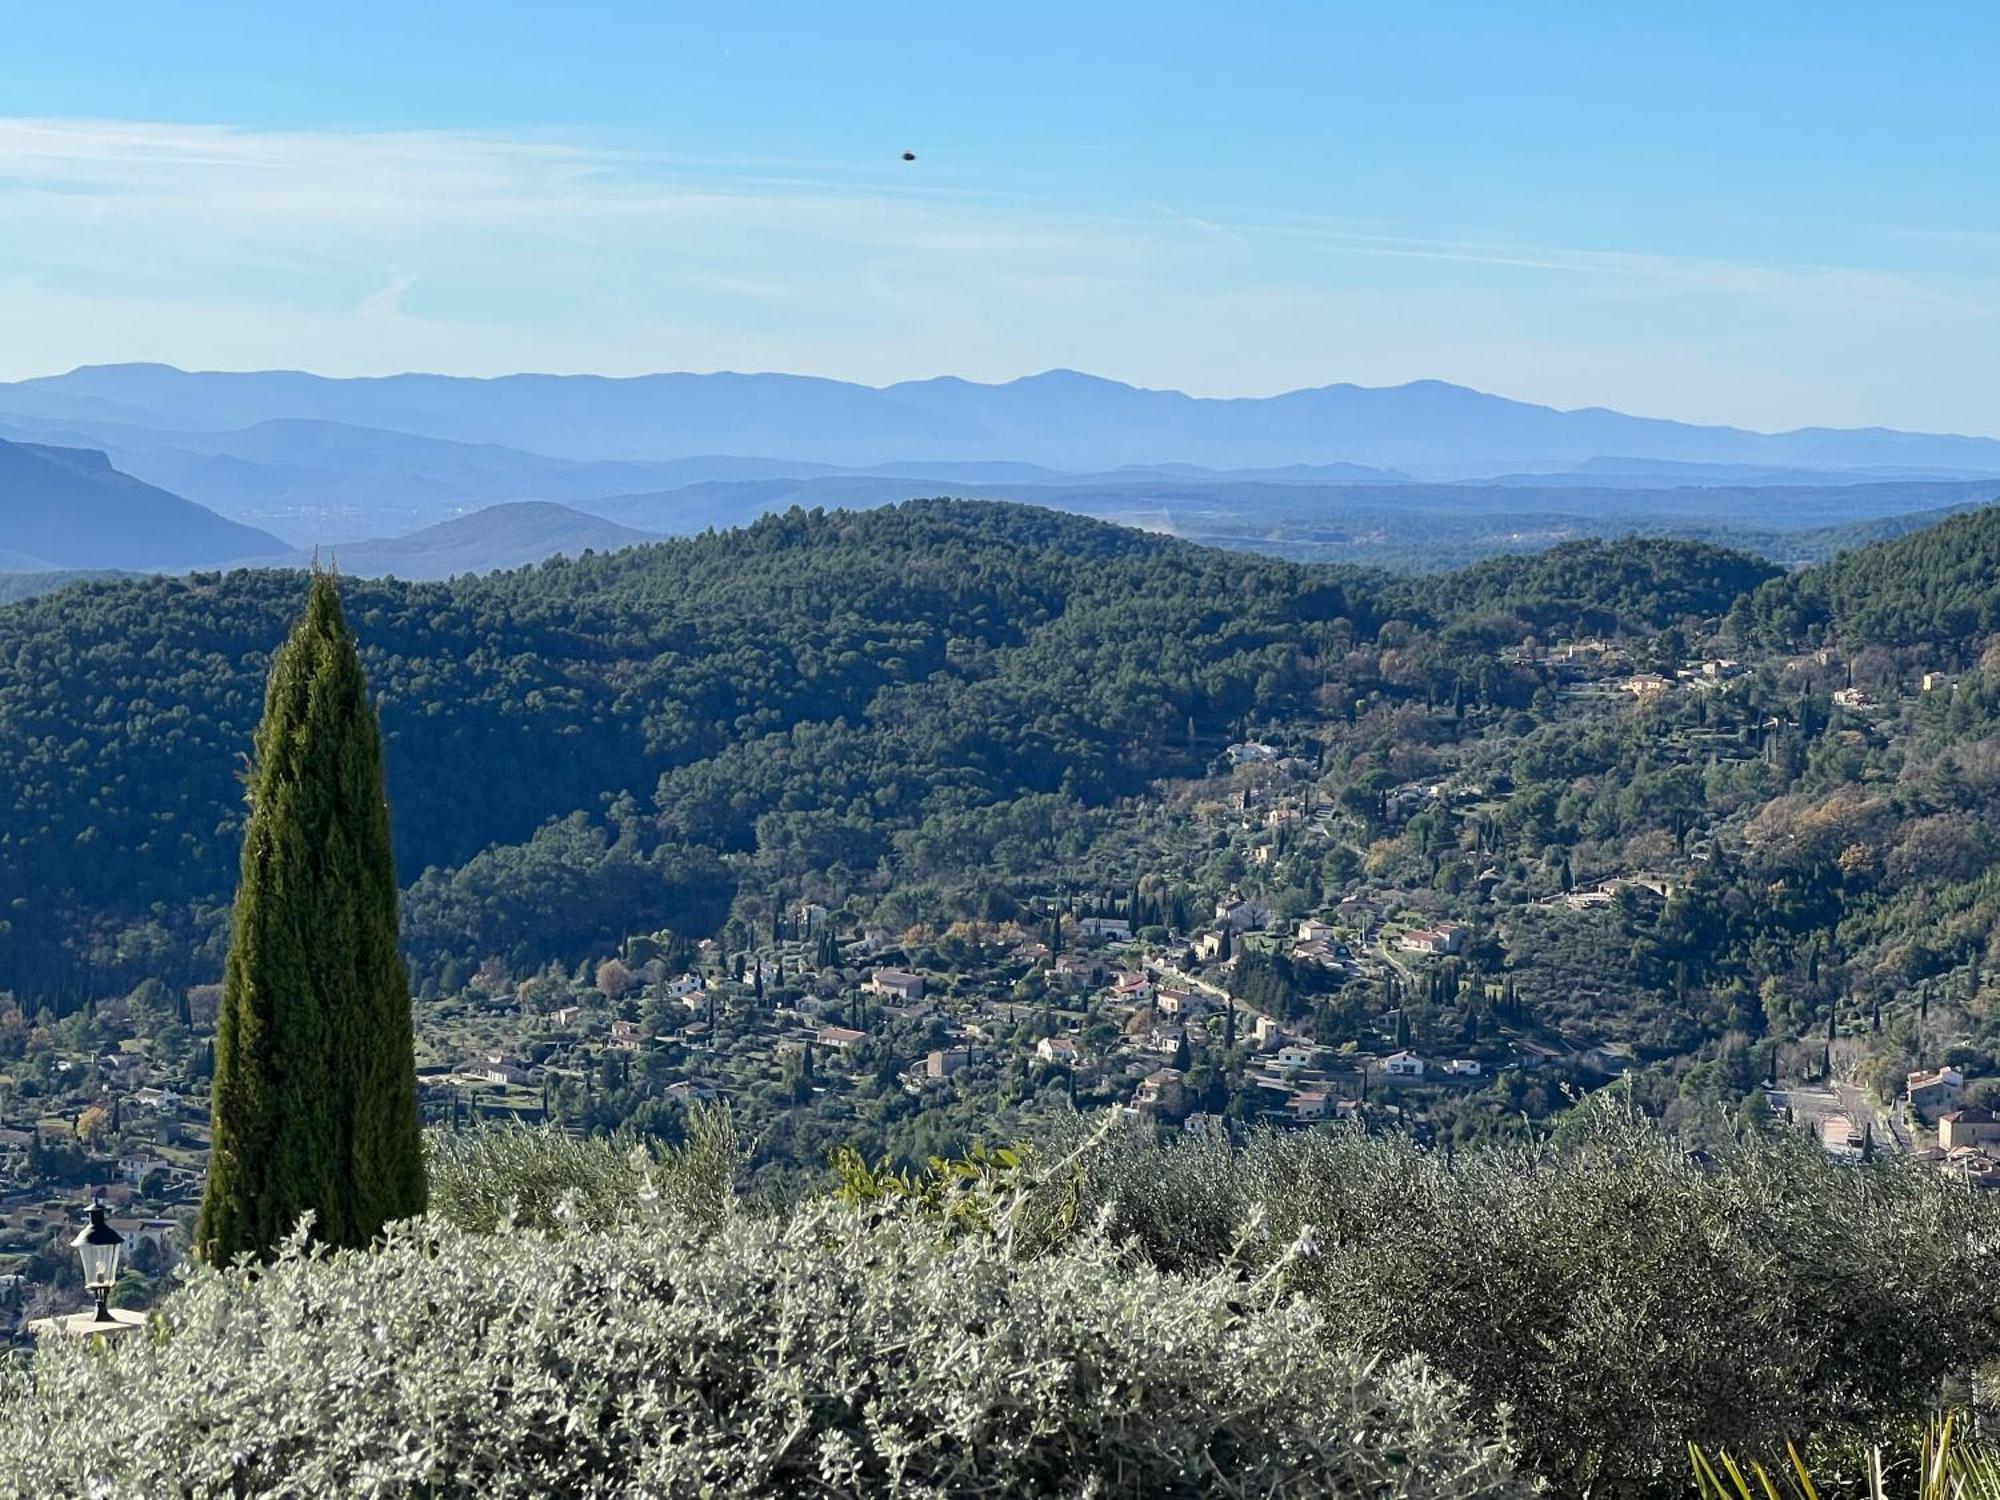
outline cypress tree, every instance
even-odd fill
[[[314,571],[305,611],[273,662],[248,785],[249,808],[216,1043],[210,1169],[196,1239],[204,1258],[221,1265],[241,1254],[266,1255],[311,1210],[316,1243],[365,1247],[389,1220],[420,1214],[428,1201],[416,1095],[408,976],[399,949],[397,901],[379,726],[333,577]]]

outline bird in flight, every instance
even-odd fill
[[[913,162],[917,159],[916,154],[912,151],[905,150],[902,154],[901,159],[906,162]]]

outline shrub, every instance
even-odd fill
[[[718,1223],[731,1209],[741,1156],[733,1121],[726,1111],[698,1104],[690,1108],[684,1141],[677,1146],[600,1139],[576,1139],[553,1127],[488,1126],[466,1132],[430,1131],[426,1139],[432,1211],[445,1221],[470,1231],[490,1231],[504,1221],[542,1230],[590,1231],[609,1227],[657,1204],[706,1226]]]
[[[1118,1131],[1086,1154],[1079,1216],[1166,1266],[1199,1268],[1259,1252],[1268,1259],[1309,1231],[1320,1253],[1287,1270],[1287,1282],[1315,1301],[1332,1336],[1388,1358],[1416,1353],[1462,1382],[1487,1412],[1509,1414],[1527,1465],[1566,1494],[1684,1493],[1689,1440],[1743,1454],[1783,1455],[1786,1439],[1879,1438],[1889,1426],[1927,1411],[1945,1374],[1970,1370],[2000,1351],[2000,1202],[1923,1167],[1843,1167],[1802,1141],[1753,1139],[1697,1163],[1660,1130],[1601,1100],[1576,1111],[1560,1142],[1447,1153],[1346,1130],[1257,1135],[1238,1153],[1206,1140],[1160,1144],[1149,1132]]]
[[[511,1228],[476,1235],[436,1220],[397,1227],[379,1252],[286,1253],[255,1278],[203,1269],[163,1308],[153,1336],[100,1354],[68,1343],[44,1349],[0,1398],[0,1472],[27,1494],[476,1494],[495,1497],[833,1494],[1465,1497],[1526,1495],[1502,1447],[1473,1436],[1459,1418],[1454,1388],[1415,1360],[1371,1363],[1331,1347],[1310,1307],[1229,1274],[1186,1280],[1121,1261],[1103,1241],[1083,1235],[1024,1271],[990,1235],[943,1240],[921,1215],[872,1219],[823,1201],[781,1219],[734,1215],[710,1232],[668,1215],[563,1237]]]

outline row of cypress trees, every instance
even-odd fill
[[[209,1172],[196,1236],[198,1252],[215,1265],[268,1254],[310,1211],[315,1243],[365,1247],[389,1221],[422,1213],[428,1200],[416,1095],[409,981],[400,951],[398,905],[379,723],[333,576],[315,568],[303,614],[273,661],[246,789],[249,807],[216,1042]]]

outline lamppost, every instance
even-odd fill
[[[147,1324],[146,1314],[108,1307],[108,1299],[116,1281],[126,1239],[109,1223],[101,1196],[91,1205],[89,1221],[70,1242],[80,1257],[86,1290],[94,1296],[94,1310],[40,1319],[28,1325],[33,1336],[105,1337],[128,1333]]]
[[[72,1240],[72,1247],[77,1250],[83,1268],[85,1288],[95,1296],[94,1324],[115,1323],[108,1308],[108,1297],[116,1281],[125,1240],[108,1222],[102,1199],[98,1198],[92,1203],[89,1222]]]

